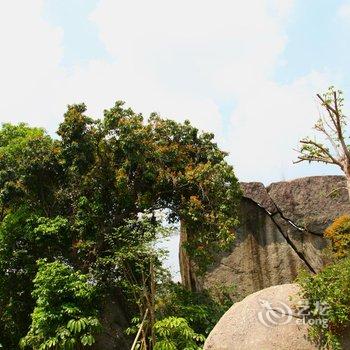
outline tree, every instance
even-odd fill
[[[147,288],[132,299],[128,298],[128,309],[133,313],[138,310],[138,301],[142,298],[140,315],[149,304],[145,295],[154,295],[149,279],[151,261],[156,274],[161,270],[158,255],[142,248],[152,244],[158,237],[158,224],[154,219],[158,211],[166,213],[165,220],[171,224],[182,220],[190,229],[186,249],[200,267],[211,260],[218,250],[227,249],[234,238],[233,230],[236,225],[240,193],[239,185],[232,168],[226,161],[226,155],[213,140],[213,134],[200,132],[188,122],[180,123],[152,114],[148,119],[117,102],[113,108],[105,111],[103,120],[95,120],[86,115],[86,107],[82,104],[69,106],[58,130],[59,139],[53,139],[42,130],[24,125],[4,125],[0,131],[0,343],[7,348],[16,348],[20,339],[34,323],[31,315],[37,306],[37,297],[42,279],[38,279],[38,260],[46,259],[47,264],[64,263],[79,276],[86,276],[98,286],[98,302],[105,297],[113,298],[117,295],[129,296],[129,284],[121,283],[132,279],[134,286]],[[51,336],[51,331],[45,336],[35,340],[34,348],[40,348]],[[146,226],[140,225],[139,215],[149,215]],[[67,327],[66,319],[62,320],[61,327]],[[80,317],[91,317],[85,311]],[[133,277],[126,276],[132,270]]]
[[[350,152],[348,142],[349,135],[346,132],[345,128],[347,124],[346,117],[342,112],[343,102],[344,101],[342,91],[337,91],[331,86],[326,93],[322,95],[318,94],[317,95],[325,115],[321,115],[314,127],[316,131],[323,135],[325,141],[319,141],[308,137],[300,140],[301,148],[298,150],[299,154],[298,159],[295,163],[299,163],[304,161],[313,162],[318,162],[339,166],[345,175],[347,183],[347,188],[350,198]]]

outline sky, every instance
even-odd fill
[[[300,138],[307,135],[318,117],[318,110],[315,94],[324,91],[331,84],[343,90],[346,97],[350,90],[348,76],[350,72],[350,0],[221,0],[215,1],[183,0],[171,1],[165,0],[131,1],[109,0],[14,0],[1,2],[0,21],[0,89],[1,95],[0,122],[23,122],[44,127],[53,135],[68,104],[83,102],[87,103],[89,115],[100,118],[104,109],[112,107],[116,100],[125,100],[127,105],[146,116],[154,110],[163,116],[181,121],[188,119],[201,130],[214,132],[219,145],[230,154],[228,159],[241,181],[261,181],[266,183],[311,175],[337,173],[337,169],[306,164],[296,165],[291,164],[297,155],[294,150]]]
[[[214,132],[218,144],[229,153],[229,161],[241,181],[260,181],[266,184],[311,175],[337,174],[339,170],[326,166],[303,164],[293,165],[299,139],[309,134],[319,112],[315,94],[325,91],[331,84],[343,90],[346,98],[350,95],[350,0],[176,0],[121,1],[117,0],[12,0],[0,2],[0,97],[0,122],[26,122],[31,125],[45,127],[50,134],[54,135],[68,104],[86,102],[89,116],[101,118],[105,109],[112,107],[116,100],[123,100],[136,111],[146,115],[155,111],[166,117],[181,121],[188,119],[201,130]],[[168,244],[171,249],[170,266],[177,268],[176,236]]]

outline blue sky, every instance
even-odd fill
[[[345,91],[345,96],[350,94],[349,78],[350,0],[252,0],[186,1],[150,0],[146,2],[135,0],[34,0],[30,2],[16,0],[2,4],[0,15],[2,54],[0,58],[0,89],[4,98],[0,109],[0,121],[24,121],[34,125],[42,125],[53,135],[68,103],[85,102],[91,115],[98,117],[118,99],[123,99],[136,110],[147,114],[155,110],[165,116],[179,120],[189,119],[201,129],[215,132],[218,144],[231,153],[229,158],[241,180],[269,182],[316,174],[334,173],[337,169],[308,165],[292,165],[298,139],[308,134],[318,115],[315,94],[333,83]]]
[[[61,63],[64,67],[73,69],[75,66],[84,64],[93,59],[100,59],[107,60],[111,58],[100,39],[99,39],[97,26],[88,18],[90,13],[95,9],[98,1],[94,0],[50,0],[45,2],[44,14],[44,18],[55,26],[63,28],[63,41],[62,43],[64,51]]]
[[[318,70],[331,69],[335,67],[345,74],[349,71],[349,67],[350,51],[348,45],[350,38],[350,22],[342,20],[336,14],[345,2],[340,0],[328,1],[330,0],[310,0],[306,1],[297,1],[286,26],[286,32],[288,37],[288,41],[283,56],[288,62],[288,65],[279,69],[275,78],[282,82],[289,82],[297,76],[304,75],[313,70]],[[342,80],[342,89],[349,88],[349,83]]]

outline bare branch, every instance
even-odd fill
[[[343,151],[345,156],[349,159],[350,159],[350,153],[345,142],[342,129],[341,118],[339,108],[338,110],[337,95],[335,91],[334,90],[333,95],[335,108],[334,108],[328,103],[318,94],[317,95],[318,97],[326,108],[333,123],[335,125],[337,134]]]
[[[304,161],[315,162],[321,162],[329,164],[339,165],[338,163],[334,163],[334,162],[328,159],[320,157],[304,156],[299,156],[298,158],[299,160],[297,161],[293,161],[293,165],[294,164],[300,163]]]
[[[340,161],[339,161],[332,156],[328,149],[327,149],[320,144],[311,140],[301,140],[300,142],[301,144],[312,145],[319,149],[325,156],[329,158],[328,161],[330,163],[336,164],[340,166],[342,166],[341,165]],[[315,158],[320,158],[318,157],[317,157]],[[323,158],[322,156],[321,158]],[[326,157],[325,159],[327,159]]]
[[[339,126],[338,135],[341,145],[343,149],[344,153],[349,160],[350,158],[350,153],[344,139],[342,127],[341,122],[341,118],[339,108],[338,110],[337,95],[335,91],[333,93],[334,98],[334,102],[335,106],[337,122]]]
[[[328,141],[329,141],[337,155],[338,158],[341,158],[340,152],[338,147],[334,140],[328,132],[324,126],[315,125],[315,130],[322,132],[326,137]],[[321,117],[322,123],[325,123],[333,132],[333,130],[329,125],[327,122],[327,121],[322,118]]]
[[[328,109],[335,115],[337,112],[334,108],[325,101],[320,94],[317,94],[317,97],[321,100],[323,105]]]
[[[326,109],[331,120],[335,128],[334,132],[337,132],[338,134],[338,128],[337,121],[334,115],[336,111],[335,111],[333,107],[328,104],[327,103],[321,96],[322,95],[317,94],[318,98],[321,100],[322,104]]]
[[[342,189],[346,189],[347,191],[347,187],[346,186],[343,186],[336,188],[331,191],[331,192],[326,195],[326,197],[328,197],[332,195],[334,193]]]

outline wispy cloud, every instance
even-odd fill
[[[339,17],[343,19],[350,20],[350,2],[346,1],[338,7],[338,11],[337,12]]]

